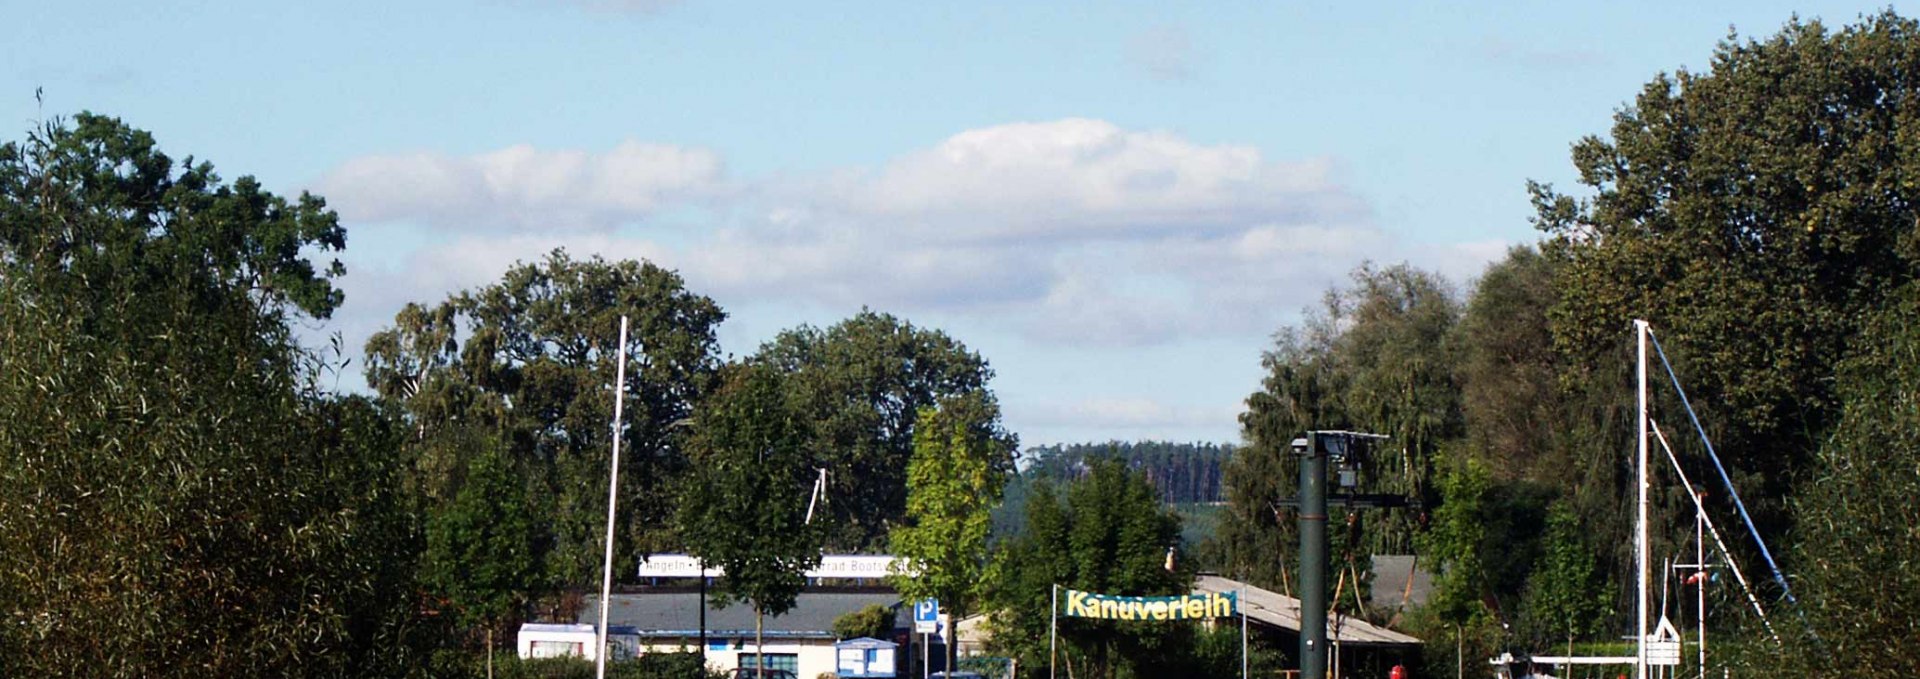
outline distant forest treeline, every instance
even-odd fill
[[[1180,443],[1156,441],[1132,442],[1110,441],[1106,443],[1059,444],[1027,448],[1024,457],[1028,460],[1021,473],[1022,479],[1043,478],[1058,482],[1077,479],[1088,473],[1093,459],[1112,458],[1124,461],[1127,467],[1142,472],[1167,502],[1177,504],[1222,502],[1221,485],[1222,464],[1233,453],[1233,446],[1210,443]]]

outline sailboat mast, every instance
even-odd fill
[[[1647,679],[1647,655],[1646,642],[1648,634],[1649,592],[1648,582],[1650,563],[1648,505],[1649,498],[1648,459],[1648,409],[1647,348],[1649,327],[1647,321],[1636,319],[1634,323],[1637,343],[1638,421],[1637,456],[1636,467],[1638,490],[1635,545],[1637,560],[1636,572],[1637,592],[1637,625],[1635,679]]]

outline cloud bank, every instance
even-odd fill
[[[448,290],[491,282],[508,265],[556,247],[613,258],[642,257],[681,271],[692,288],[729,302],[812,303],[840,308],[867,305],[908,313],[934,310],[978,319],[1046,345],[1138,346],[1220,335],[1265,336],[1363,259],[1415,261],[1456,275],[1498,256],[1504,243],[1411,248],[1377,229],[1366,202],[1340,181],[1338,163],[1326,158],[1276,160],[1249,146],[1197,143],[1172,132],[1128,130],[1106,121],[1074,118],[969,129],[874,167],[838,168],[750,182],[728,179],[720,153],[707,149],[633,140],[603,151],[516,146],[466,157],[424,152],[354,158],[328,173],[317,186],[350,222],[410,224],[449,244],[412,253],[405,265],[364,275],[362,299],[389,315],[404,299],[433,300]],[[699,227],[663,223],[662,213],[698,209]]]

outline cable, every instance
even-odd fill
[[[1717,454],[1685,392],[1673,367],[1654,333],[1648,328],[1648,336],[1660,357],[1662,365],[1669,377],[1671,383],[1682,402],[1683,406],[1705,447],[1710,459],[1733,500],[1739,514],[1757,545],[1776,583],[1781,587],[1785,599],[1792,604],[1804,623],[1805,617],[1798,604],[1784,575],[1758,531],[1729,475]]]

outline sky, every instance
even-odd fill
[[[1886,4],[1741,2],[1474,3],[1208,2],[747,3],[712,0],[477,0],[130,3],[0,0],[0,140],[19,140],[41,120],[85,110],[112,115],[153,133],[166,153],[212,162],[228,180],[250,174],[278,193],[323,195],[348,229],[344,307],[306,336],[359,346],[406,302],[434,303],[562,246],[576,257],[643,258],[673,270],[730,314],[719,333],[724,353],[744,357],[784,328],[830,325],[869,307],[951,335],[990,361],[1007,426],[1027,445],[1116,440],[1237,442],[1245,397],[1260,387],[1262,350],[1359,265],[1408,263],[1445,274],[1460,290],[1511,246],[1535,241],[1526,181],[1574,186],[1569,144],[1607,131],[1614,113],[1659,73],[1708,69],[1714,46],[1731,35],[1766,37],[1796,15],[1841,26]],[[365,389],[351,369],[340,388]]]

